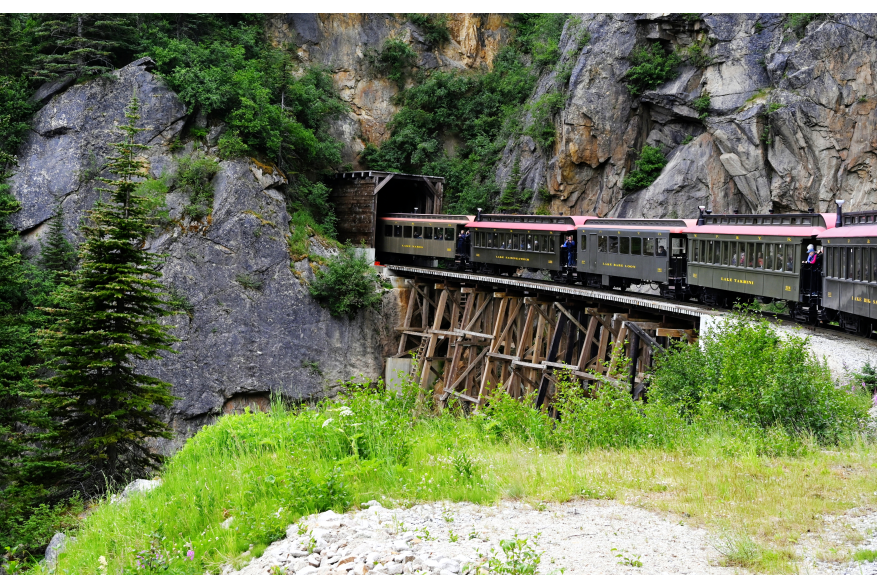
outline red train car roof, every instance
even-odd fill
[[[472,216],[461,216],[449,215],[445,216],[439,215],[425,215],[397,216],[387,216],[379,217],[378,220],[389,221],[416,222],[433,222],[456,223],[465,223],[470,221],[476,217]]]
[[[865,238],[872,237],[877,238],[877,223],[864,223],[860,224],[852,224],[841,227],[827,229],[820,233],[819,237],[822,239],[843,238]]]
[[[836,214],[823,213],[819,215],[827,226],[814,223],[808,224],[708,224],[692,226],[684,230],[685,233],[694,234],[736,235],[765,236],[787,236],[803,237],[820,235],[826,231],[828,226],[833,226]],[[809,216],[812,220],[814,215],[796,215],[795,218],[800,220]],[[779,215],[764,216],[762,218],[785,219]],[[728,219],[734,216],[727,216]]]
[[[572,221],[571,223],[541,222],[517,222],[484,220],[480,221],[472,221],[465,226],[468,228],[507,230],[556,231],[571,231],[582,225],[587,219],[596,217],[586,216],[568,216]]]
[[[599,223],[589,221],[584,224],[584,228],[588,230],[658,230],[676,234],[685,232],[689,228],[695,226],[697,221],[692,219],[671,219],[662,221],[661,219],[612,219],[602,218]],[[617,220],[617,223],[612,221]]]

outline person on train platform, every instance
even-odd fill
[[[461,231],[459,236],[457,240],[457,253],[462,255],[464,252],[465,235],[465,231]]]
[[[464,254],[467,254],[471,249],[471,235],[469,230],[466,230],[463,243],[464,247]]]
[[[564,243],[560,246],[566,249],[567,257],[567,266],[571,267],[575,267],[576,244],[572,236],[568,236]]]
[[[814,245],[810,244],[807,247],[807,259],[802,263],[807,264],[815,264],[817,260],[818,256],[815,250]]]

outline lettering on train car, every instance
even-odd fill
[[[737,279],[736,278],[720,277],[721,281],[747,285],[754,285],[754,281]]]

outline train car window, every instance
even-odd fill
[[[387,237],[392,237],[393,231],[393,226],[388,224],[384,226],[384,236]]]
[[[603,236],[598,236],[598,252],[605,253],[608,251],[607,241],[607,237]]]
[[[756,243],[754,262],[756,269],[764,269],[764,252],[763,243]]]
[[[746,259],[745,263],[747,268],[754,268],[755,266],[754,243],[746,243]]]
[[[547,237],[548,241],[548,250],[551,254],[555,252],[555,243],[556,237],[553,235],[551,235]]]
[[[520,247],[520,235],[512,235],[512,247],[510,247],[517,251]]]
[[[527,237],[527,250],[533,250],[533,236],[529,235]]]
[[[431,227],[425,227],[424,230],[424,239],[432,239],[433,235],[433,228]]]
[[[877,282],[877,249],[873,248],[871,250],[871,264],[872,268],[871,275],[871,282]]]
[[[773,270],[774,252],[774,244],[766,244],[765,249],[764,268],[767,270]]]
[[[450,227],[444,229],[445,235],[445,240],[449,241],[453,241],[454,239],[454,229]]]
[[[413,234],[413,238],[418,239],[422,239],[423,237],[423,227],[417,226],[418,227],[414,227]]]
[[[396,225],[393,227],[394,231],[394,237],[402,237],[402,226],[400,225]]]
[[[785,245],[781,244],[777,244],[775,248],[775,270],[779,271],[783,271],[784,261],[783,263],[784,255],[784,249]]]
[[[434,240],[443,240],[444,230],[444,229],[439,227],[435,229],[434,234]]]
[[[847,248],[847,266],[846,279],[854,279],[855,261],[855,257],[853,248]]]
[[[868,248],[863,248],[863,257],[862,261],[863,271],[862,281],[870,281],[870,256],[871,250]]]
[[[610,236],[608,246],[609,244],[609,254],[618,254],[619,250],[619,238],[616,236]]]
[[[749,218],[748,217],[745,221],[746,224],[753,224],[754,220],[755,219]]]
[[[404,233],[404,238],[412,238],[412,226],[405,226],[404,228],[403,235]]]
[[[667,239],[663,237],[659,237],[655,239],[656,241],[656,249],[655,256],[667,256]]]
[[[579,235],[579,236],[581,243],[581,251],[585,251],[587,247],[587,238],[585,234],[584,234]]]
[[[686,240],[681,238],[672,238],[671,240],[672,254],[675,256],[680,256],[686,254]]]
[[[630,254],[630,237],[620,237],[620,254]]]
[[[702,241],[698,244],[700,244],[700,262],[704,263],[708,262],[708,241]]]
[[[730,264],[729,255],[730,243],[726,241],[722,243],[722,247],[721,264],[726,265]]]
[[[855,279],[861,281],[862,279],[862,247],[855,247],[855,259],[856,275]]]
[[[735,242],[730,243],[730,266],[737,266],[739,261],[738,258],[738,244],[735,240]]]
[[[639,237],[631,237],[631,254],[636,255],[641,255],[642,251],[642,239]],[[584,251],[584,245],[583,248]]]
[[[643,255],[648,256],[654,256],[654,238],[643,238]]]

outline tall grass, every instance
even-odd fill
[[[270,412],[225,416],[190,439],[160,475],[164,483],[151,493],[136,495],[123,504],[100,503],[79,529],[77,539],[61,557],[55,573],[216,573],[226,565],[236,567],[260,553],[301,516],[328,509],[342,511],[374,499],[391,506],[443,500],[491,503],[506,497],[534,502],[607,497],[662,512],[685,513],[684,523],[706,526],[717,533],[716,557],[757,571],[784,572],[795,570],[790,548],[805,532],[819,530],[821,516],[877,502],[873,443],[852,419],[844,435],[822,436],[806,426],[797,428],[768,420],[764,424],[731,410],[705,409],[696,401],[673,401],[659,394],[649,405],[631,400],[626,384],[604,378],[601,389],[582,389],[577,383],[561,380],[555,401],[561,416],[558,422],[528,400],[516,401],[498,391],[486,407],[463,419],[454,405],[441,411],[423,400],[422,392],[411,381],[398,391],[386,390],[382,384],[350,383],[339,398],[292,408],[275,399]],[[666,368],[679,379],[678,367]],[[626,371],[621,361],[615,377]],[[837,389],[822,389],[833,398]]]

